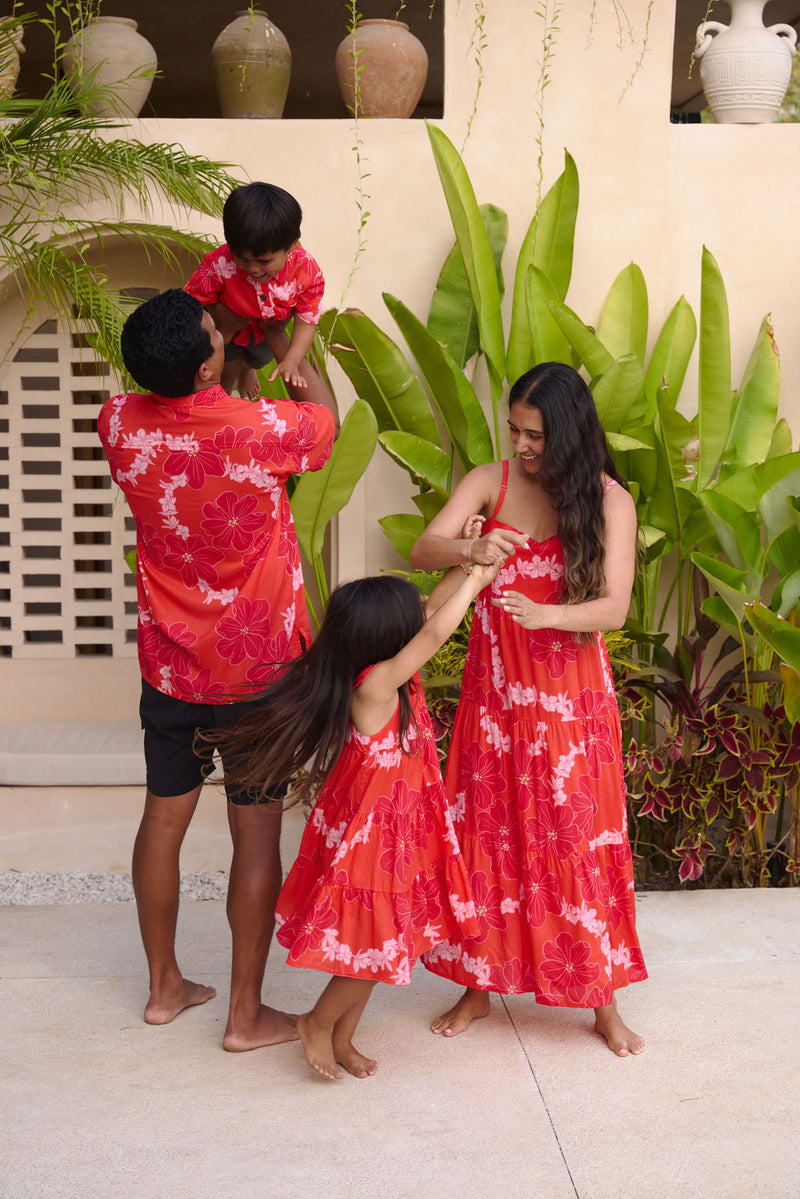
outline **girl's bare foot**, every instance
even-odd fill
[[[363,1078],[374,1075],[377,1069],[378,1062],[359,1053],[348,1039],[338,1039],[334,1035],[333,1042],[333,1049],[336,1061],[341,1065],[352,1075],[358,1078]]]
[[[436,1034],[452,1037],[466,1030],[473,1020],[488,1016],[490,1009],[490,999],[487,992],[475,990],[468,988],[456,1004],[450,1009],[435,1019],[431,1025],[431,1031]]]
[[[241,398],[252,400],[256,399],[260,393],[260,386],[257,373],[252,367],[242,367],[239,373],[237,384],[237,389]]]
[[[254,1019],[248,1018],[240,1014],[229,1014],[228,1022],[223,1038],[223,1049],[232,1052],[242,1052],[298,1039],[300,1035],[297,1028],[297,1017],[261,1004]]]
[[[643,1038],[628,1028],[624,1023],[618,1013],[615,1001],[611,1004],[600,1007],[594,1009],[596,1019],[594,1031],[605,1039],[610,1049],[618,1056],[624,1057],[630,1054],[638,1055],[643,1051],[645,1043]]]
[[[169,992],[165,991],[155,997],[152,992],[144,1011],[144,1019],[147,1024],[160,1025],[170,1023],[182,1011],[189,1007],[203,1004],[216,996],[216,989],[182,978],[177,990]]]
[[[339,1079],[343,1077],[342,1072],[337,1065],[334,1054],[330,1031],[317,1024],[312,1013],[308,1013],[297,1018],[297,1028],[307,1060],[310,1066],[326,1078]]]

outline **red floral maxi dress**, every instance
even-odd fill
[[[647,976],[635,928],[632,858],[628,840],[619,715],[605,643],[598,632],[581,642],[575,634],[551,629],[526,631],[488,600],[511,588],[542,604],[558,602],[563,578],[563,550],[558,536],[539,542],[530,539],[509,558],[492,586],[481,593],[476,604],[461,693],[450,746],[445,784],[457,834],[467,866],[481,932],[477,937],[446,940],[424,956],[425,967],[464,986],[503,993],[532,992],[542,1005],[589,1008],[610,1004],[614,990]],[[506,489],[508,464],[504,463],[503,485],[495,512],[482,531],[508,526],[498,519]]]
[[[347,742],[322,789],[304,831],[298,855],[279,896],[276,914],[277,940],[289,950],[288,964],[353,978],[407,986],[415,960],[439,941],[479,931],[464,867],[445,795],[433,732],[418,676],[410,684],[413,718],[407,734],[407,753],[399,743],[399,708],[379,733],[365,737],[351,724]]]

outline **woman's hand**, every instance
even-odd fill
[[[489,565],[502,565],[511,554],[515,552],[518,547],[525,545],[528,539],[525,535],[514,530],[494,528],[486,535],[473,539],[469,551],[470,561],[476,564]]]
[[[502,593],[500,598],[492,599],[491,603],[502,610],[523,628],[531,630],[554,627],[554,617],[557,613],[560,606],[552,604],[540,604],[532,601],[518,592],[509,590]]]

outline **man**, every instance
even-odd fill
[[[125,494],[137,528],[138,649],[142,681],[141,719],[145,733],[147,788],[144,813],[135,843],[132,870],[140,927],[150,973],[150,995],[143,1014],[147,1023],[167,1024],[184,1008],[211,1000],[215,990],[184,978],[175,956],[180,847],[199,799],[203,767],[193,748],[196,728],[229,727],[258,702],[254,698],[275,664],[297,655],[310,638],[299,555],[285,484],[289,475],[324,466],[338,427],[333,399],[328,406],[289,400],[246,401],[229,396],[220,385],[225,346],[211,316],[195,298],[176,288],[146,302],[129,317],[122,334],[122,354],[130,374],[149,394],[130,393],[107,400],[98,417],[98,431],[115,481]],[[231,993],[223,1047],[236,1052],[297,1038],[293,1019],[261,1003],[261,989],[281,879],[279,848],[282,795],[264,804],[228,788],[228,816],[233,846],[227,906],[232,936]],[[285,333],[273,330],[276,355],[284,349]]]

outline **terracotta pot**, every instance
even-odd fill
[[[0,43],[0,99],[6,99],[12,96],[18,79],[20,67],[20,56],[25,50],[22,39],[23,33],[22,27],[18,25],[9,26],[4,29]]]
[[[731,23],[729,27],[716,21],[707,21],[698,27],[695,55],[699,61],[702,87],[715,121],[719,123],[767,123],[775,121],[789,83],[798,34],[791,25],[782,24],[764,27],[762,15],[766,0],[727,0],[731,8]]]
[[[157,65],[157,57],[153,46],[137,32],[137,21],[122,17],[101,16],[93,19],[67,42],[64,54],[64,66],[67,79],[85,77],[96,69],[93,82],[109,89],[106,97],[82,105],[83,111],[96,116],[136,116],[141,111],[149,94]]]
[[[241,10],[231,23],[224,28],[214,42],[211,53],[215,88],[223,117],[243,119],[265,119],[282,117],[289,86],[291,71],[291,51],[287,39],[261,10]]]
[[[417,106],[427,78],[428,57],[424,47],[402,21],[370,19],[359,22],[355,32],[347,35],[336,49],[335,66],[341,94],[345,104],[351,112],[355,109],[355,77],[358,69],[358,115],[366,117],[409,118]]]

